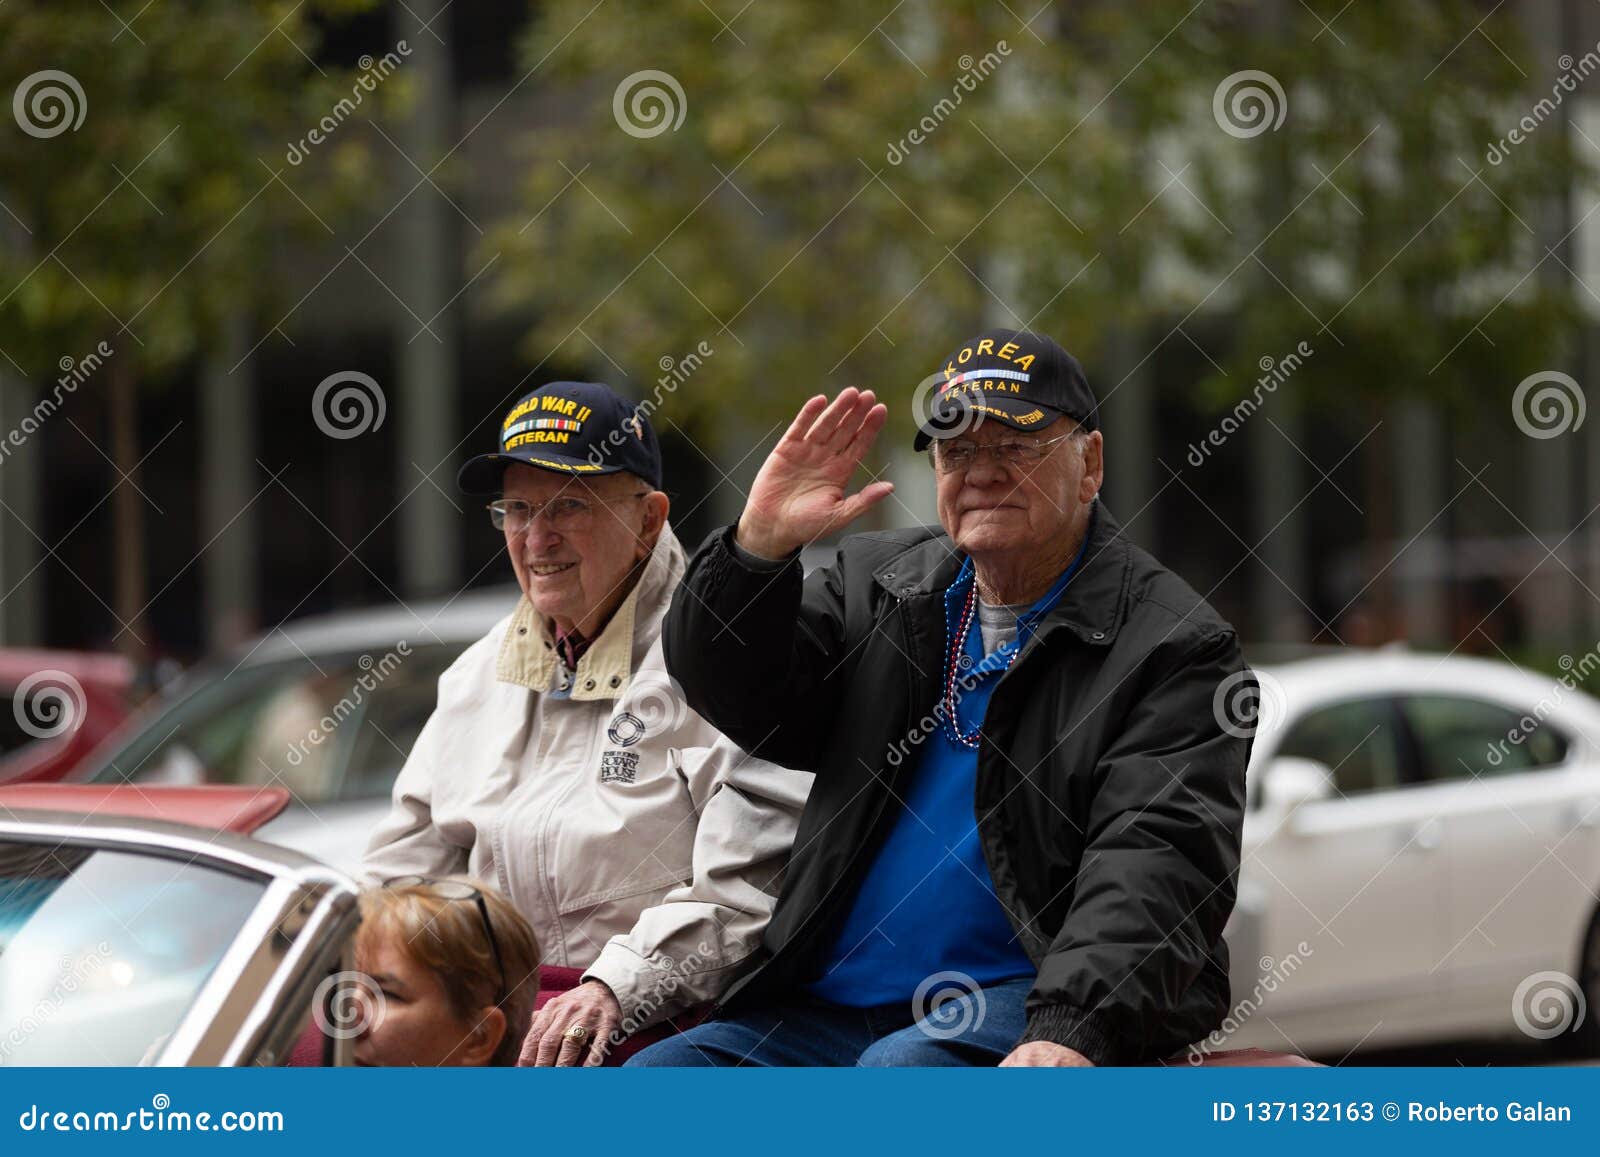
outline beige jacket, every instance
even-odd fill
[[[630,1031],[719,995],[757,945],[769,917],[812,776],[750,758],[687,706],[665,672],[660,625],[687,563],[670,526],[664,529],[638,584],[578,664],[569,699],[549,696],[564,674],[546,626],[527,599],[459,658],[440,678],[438,704],[395,783],[392,810],[371,838],[363,868],[373,878],[461,873],[496,884],[532,923],[546,964],[581,968],[614,990]]]

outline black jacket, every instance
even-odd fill
[[[1135,1064],[1169,1056],[1216,1028],[1229,1010],[1228,960],[1222,932],[1235,900],[1249,731],[1223,713],[1255,690],[1233,631],[1188,585],[1130,542],[1104,507],[1096,510],[1080,570],[994,691],[982,729],[974,813],[996,892],[1038,970],[1022,1041],[1049,1040],[1071,1047],[1098,1064]],[[730,549],[730,527],[710,538],[694,559],[663,626],[666,662],[693,707],[752,754],[816,774],[779,901],[754,968],[723,999],[729,1010],[777,996],[816,976],[817,958],[888,831],[917,760],[917,744],[937,727],[946,631],[942,597],[964,561],[939,528],[858,535],[845,540],[835,564],[803,578],[798,560],[775,572],[749,567]]]

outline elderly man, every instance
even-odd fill
[[[459,483],[467,494],[500,495],[487,509],[504,542],[523,595],[514,611],[465,652],[440,680],[437,706],[397,780],[391,814],[373,835],[363,867],[376,879],[465,873],[498,887],[531,923],[542,950],[541,988],[567,990],[537,1012],[523,1048],[524,1063],[601,1064],[628,1035],[717,995],[759,943],[811,777],[751,760],[684,704],[667,678],[659,635],[668,602],[685,571],[686,555],[669,526],[658,441],[646,415],[602,384],[553,381],[520,399],[501,424],[498,450],[465,463]]]
[[[761,960],[723,999],[723,1017],[641,1052],[630,1064],[1094,1065],[1142,1063],[1172,1055],[1222,1021],[1229,999],[1223,928],[1234,902],[1249,738],[1213,705],[1250,682],[1233,630],[1186,584],[1129,541],[1097,499],[1104,473],[1096,404],[1077,362],[1049,338],[999,329],[966,341],[944,362],[936,416],[919,433],[937,478],[938,527],[846,538],[835,564],[803,580],[796,551],[864,513],[893,489],[879,481],[848,497],[845,487],[887,418],[871,392],[811,398],[761,469],[738,524],[714,536],[696,557],[665,626],[667,660],[692,705],[755,754],[817,774]]]

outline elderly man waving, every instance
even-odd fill
[[[811,398],[761,469],[738,524],[713,537],[697,556],[665,626],[667,660],[695,708],[759,756],[816,773],[779,905],[766,931],[764,960],[723,997],[724,1016],[641,1052],[630,1064],[1090,1065],[1139,1063],[1171,1055],[1221,1022],[1229,1000],[1223,928],[1233,904],[1249,739],[1213,705],[1250,681],[1233,632],[1192,589],[1129,541],[1097,499],[1104,467],[1096,404],[1077,362],[1048,337],[1000,329],[968,340],[942,364],[938,412],[917,439],[930,450],[942,527],[846,539],[835,565],[803,579],[794,555],[803,545],[859,516],[891,491],[880,481],[851,496],[844,488],[887,418],[871,392]]]
[[[600,1065],[627,1034],[718,995],[759,942],[811,777],[751,760],[681,701],[666,675],[659,635],[669,600],[685,570],[686,555],[669,526],[658,442],[647,416],[602,384],[553,381],[520,399],[502,422],[498,450],[465,463],[459,485],[468,493],[501,496],[489,505],[523,594],[518,606],[441,676],[437,706],[396,782],[392,812],[372,837],[363,868],[374,877],[469,875],[497,885],[532,925],[543,953],[542,986],[582,980],[537,1012],[523,1050],[523,1063]]]

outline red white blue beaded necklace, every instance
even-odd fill
[[[963,730],[957,713],[960,697],[957,692],[967,640],[977,614],[978,600],[977,582],[974,578],[957,628],[951,641],[947,655],[945,683],[943,694],[944,727],[951,740],[970,749],[978,750],[982,721],[969,732]],[[1004,674],[1014,662],[1020,652],[1020,646],[1013,646],[997,673]]]
[[[982,723],[968,732],[962,729],[957,711],[959,700],[957,689],[961,671],[970,664],[965,655],[966,643],[978,611],[978,585],[972,561],[968,558],[956,583],[946,593],[948,617],[948,601],[961,580],[971,573],[971,583],[957,629],[949,644],[941,706],[944,716],[944,729],[953,742],[974,750],[978,749]],[[1009,648],[1002,665],[990,665],[989,670],[1002,675],[1013,665],[1021,651],[1030,624],[1058,601],[1082,562],[1091,536],[1086,533],[1072,561],[1043,599],[1018,621],[1017,636]],[[1095,523],[1091,514],[1091,530]]]

